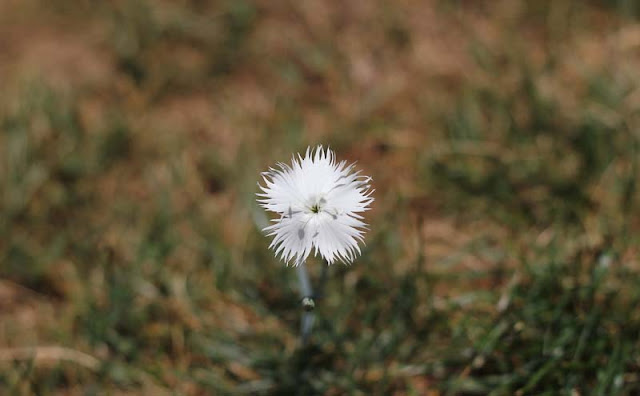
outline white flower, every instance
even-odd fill
[[[370,178],[353,171],[355,164],[347,165],[345,161],[337,163],[333,151],[318,146],[314,151],[308,148],[304,157],[299,156],[292,158],[291,166],[278,162],[278,169],[271,168],[262,174],[266,186],[259,185],[263,192],[259,194],[258,203],[267,210],[279,214],[280,218],[271,220],[275,223],[263,229],[271,236],[275,236],[269,247],[275,249],[275,254],[288,263],[294,258],[296,266],[306,260],[313,249],[315,255],[319,254],[331,265],[336,259],[348,263],[352,262],[360,250],[358,243],[363,241],[364,230],[368,228],[360,213],[367,211],[374,200],[371,196]]]

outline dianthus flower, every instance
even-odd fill
[[[314,150],[308,148],[304,157],[299,154],[293,157],[290,165],[282,163],[262,174],[265,185],[259,185],[262,191],[258,196],[260,205],[267,210],[278,214],[279,218],[273,220],[273,224],[264,229],[273,239],[269,247],[275,250],[275,254],[288,263],[293,259],[295,265],[304,262],[312,251],[326,260],[328,264],[332,264],[337,260],[350,264],[360,252],[359,242],[363,242],[364,231],[368,228],[363,221],[362,213],[370,209],[369,205],[374,201],[370,184],[371,178],[354,171],[355,164],[347,165],[346,161],[337,162],[333,151],[319,146]]]

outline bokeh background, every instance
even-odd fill
[[[357,1],[57,0],[1,0],[0,5],[0,393],[24,395],[165,394],[188,395],[262,394],[529,395],[640,394],[640,200],[638,190],[640,139],[640,3],[633,0]],[[376,200],[366,219],[371,225],[363,255],[351,266],[331,266],[310,345],[302,349],[298,338],[300,313],[295,271],[275,258],[260,230],[270,219],[254,202],[260,171],[316,144],[328,145],[373,178]],[[311,260],[308,265],[316,280],[323,262]]]

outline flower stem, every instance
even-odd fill
[[[300,288],[300,292],[302,296],[302,303],[304,311],[302,315],[301,324],[301,336],[303,345],[307,344],[310,335],[314,320],[314,315],[313,310],[315,303],[313,297],[314,297],[308,272],[306,268],[305,261],[301,261],[296,267]]]

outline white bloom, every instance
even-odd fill
[[[288,263],[295,258],[295,265],[305,261],[313,249],[315,255],[319,254],[331,265],[336,259],[348,263],[352,262],[361,249],[357,243],[363,241],[364,231],[367,227],[360,213],[367,211],[374,200],[371,196],[370,178],[353,171],[355,164],[347,165],[345,161],[337,163],[333,151],[318,146],[314,151],[308,148],[304,157],[293,156],[291,166],[278,162],[278,169],[271,168],[262,174],[266,186],[259,185],[263,192],[259,194],[258,203],[267,210],[278,213],[280,218],[273,220],[273,224],[264,229],[270,236],[275,236],[269,247],[275,249],[275,254]]]

